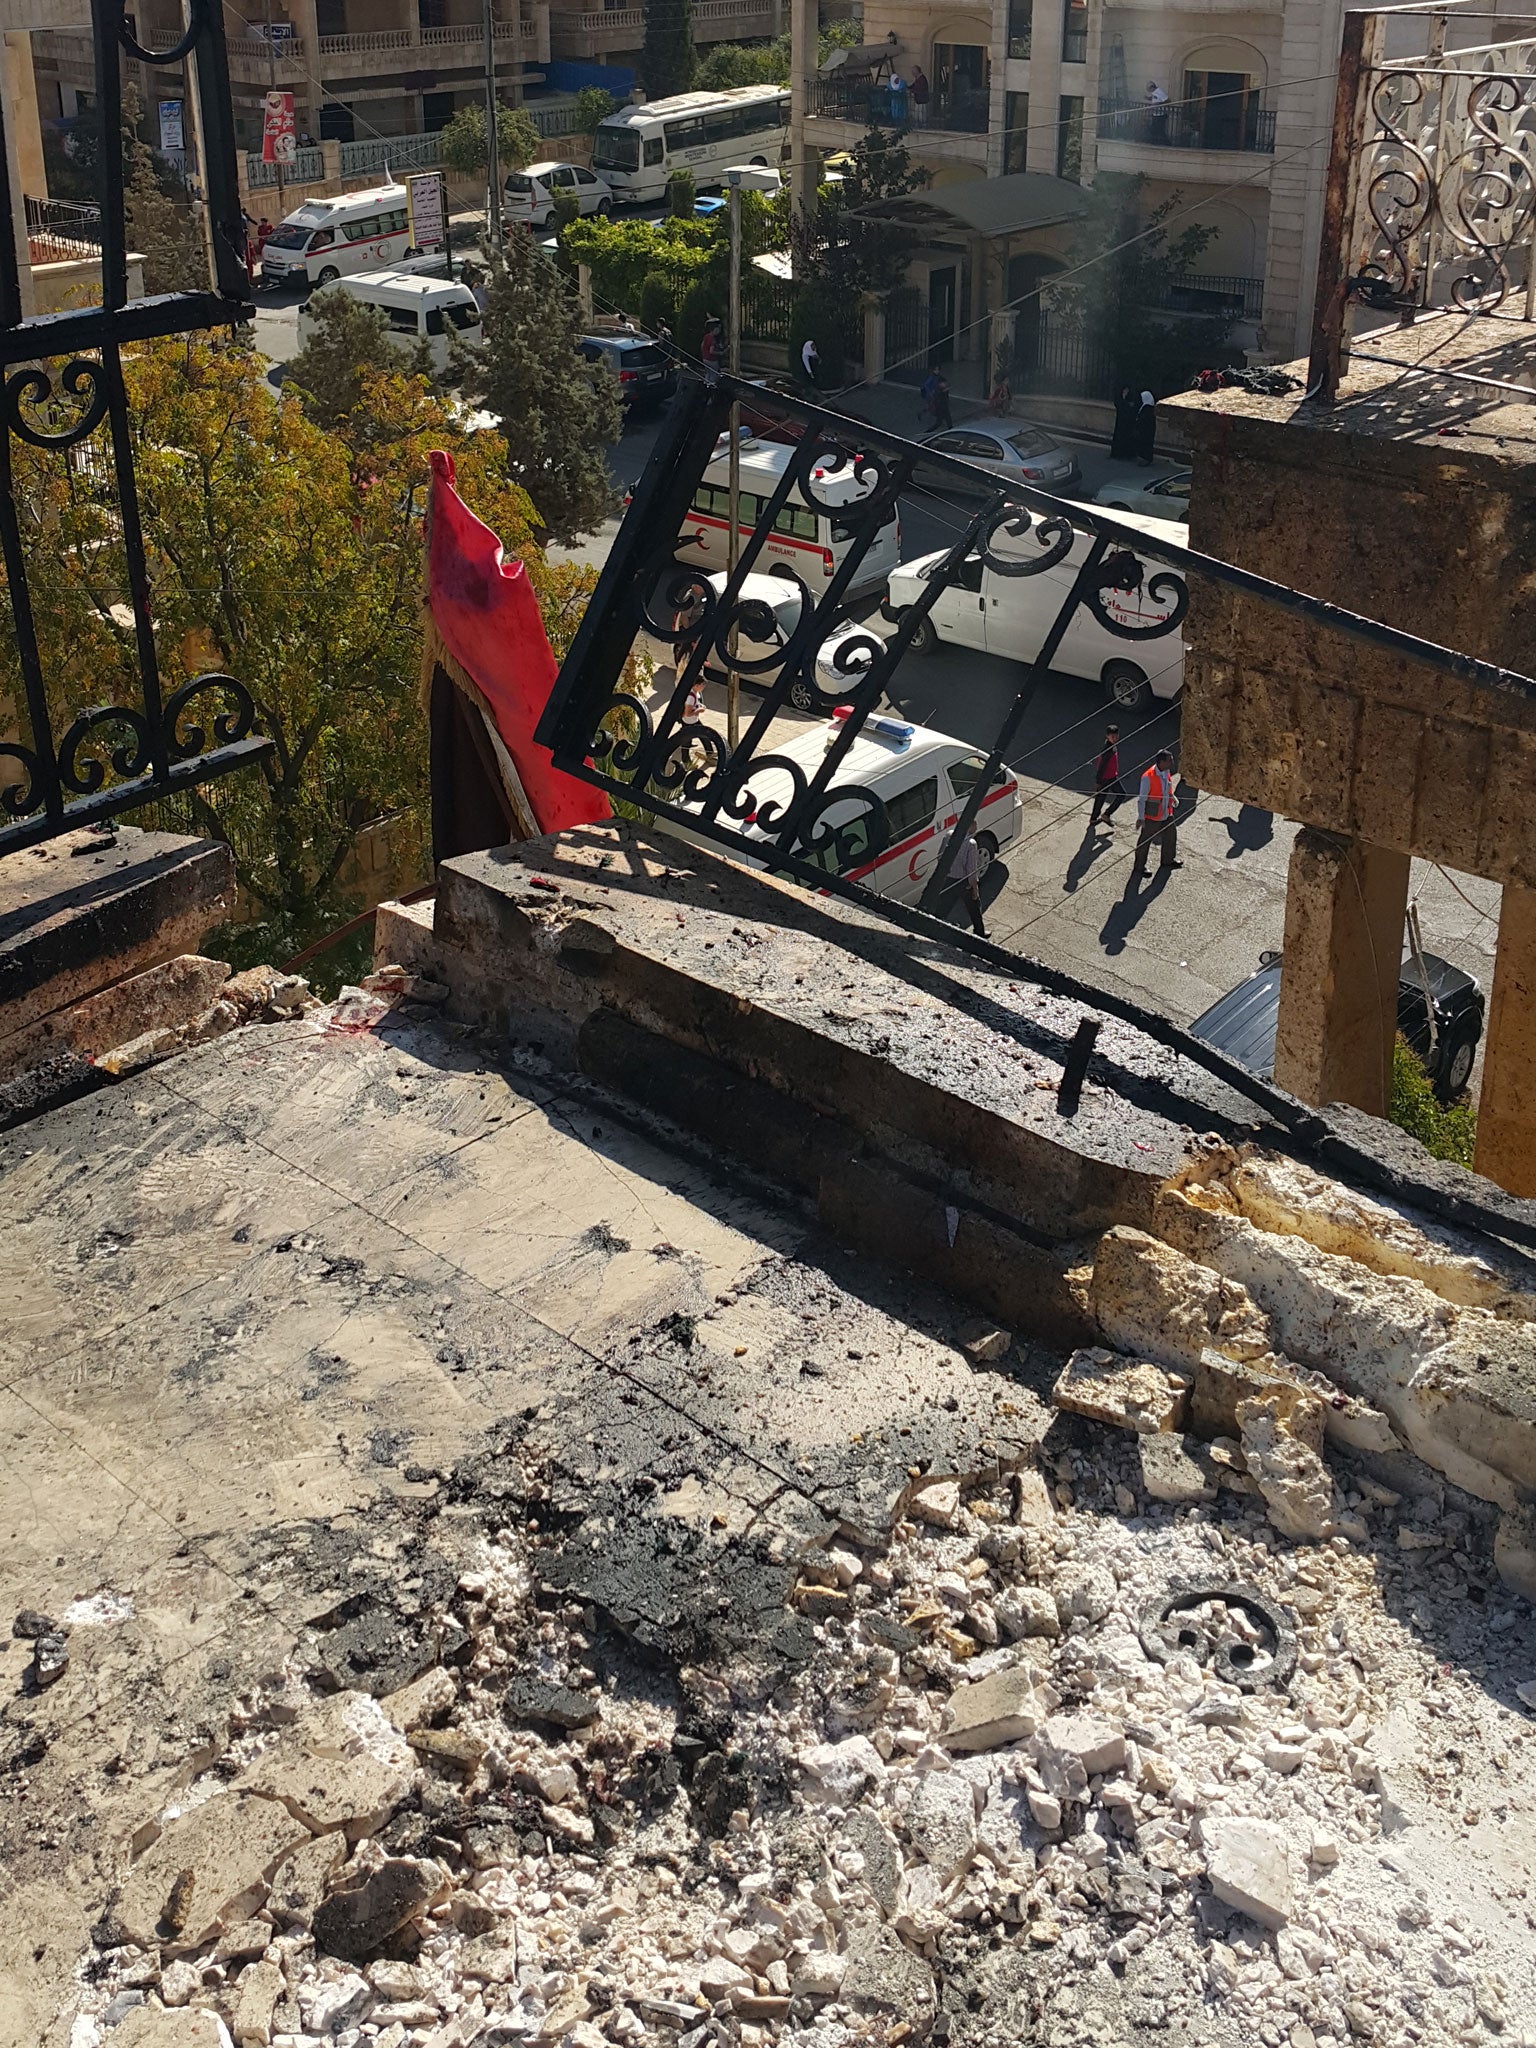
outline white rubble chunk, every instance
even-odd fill
[[[342,1691],[308,1709],[246,1773],[236,1786],[278,1801],[315,1833],[342,1831],[353,1841],[376,1832],[407,1794],[415,1771],[414,1752],[374,1698],[358,1691]]]
[[[825,1798],[841,1805],[852,1805],[861,1795],[866,1785],[884,1779],[886,1765],[867,1735],[856,1734],[837,1742],[823,1742],[801,1753],[798,1761],[814,1780]]]
[[[1273,1930],[1285,1926],[1293,1911],[1293,1883],[1285,1835],[1277,1825],[1257,1819],[1212,1816],[1201,1820],[1200,1834],[1207,1861],[1207,1873],[1213,1892],[1225,1903]]]
[[[1131,1226],[1117,1226],[1104,1234],[1096,1248],[1089,1299],[1101,1331],[1114,1349],[1176,1368],[1191,1369],[1204,1348],[1215,1348],[1235,1358],[1259,1357],[1272,1348],[1268,1323],[1244,1287]]]
[[[944,1710],[942,1740],[951,1751],[970,1752],[992,1749],[1035,1734],[1060,1697],[1044,1685],[1034,1667],[1023,1663],[1009,1665],[973,1683],[957,1686]]]
[[[1102,1776],[1121,1769],[1126,1760],[1126,1741],[1123,1731],[1106,1720],[1088,1714],[1055,1715],[1044,1723],[1036,1745],[1037,1753],[1064,1763],[1074,1760],[1088,1777]]]
[[[1158,1364],[1095,1347],[1074,1350],[1053,1389],[1051,1399],[1055,1407],[1097,1422],[1141,1434],[1177,1431],[1184,1426],[1189,1384],[1188,1376],[1170,1372]]]
[[[938,1527],[953,1528],[958,1520],[960,1511],[960,1490],[958,1480],[951,1479],[918,1480],[911,1491],[910,1511],[918,1519]]]
[[[907,1810],[907,1829],[913,1844],[946,1881],[970,1862],[976,1847],[976,1801],[971,1781],[956,1770],[935,1770],[924,1774]]]
[[[1058,1637],[1062,1631],[1055,1598],[1043,1587],[1025,1585],[1012,1588],[995,1602],[995,1613],[1002,1630],[1011,1640]]]
[[[791,1977],[791,1989],[795,1996],[823,1999],[835,1998],[841,1990],[847,1966],[846,1958],[834,1951],[814,1950],[798,1959]]]
[[[1270,1521],[1283,1535],[1316,1542],[1333,1532],[1335,1524],[1333,1479],[1317,1450],[1292,1429],[1283,1401],[1275,1395],[1267,1394],[1238,1403],[1237,1414],[1243,1450],[1249,1472],[1266,1503]]]
[[[1182,1505],[1209,1501],[1217,1497],[1218,1486],[1214,1468],[1208,1452],[1191,1437],[1168,1434],[1142,1435],[1137,1445],[1143,1490],[1153,1499],[1167,1504]]]

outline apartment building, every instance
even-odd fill
[[[1149,209],[1177,194],[1174,227],[1194,222],[1212,229],[1211,241],[1171,297],[1170,312],[1226,311],[1252,351],[1283,359],[1303,347],[1310,314],[1332,115],[1343,0],[1212,0],[1180,7],[1146,0],[864,0],[864,47],[805,82],[805,144],[823,154],[850,146],[871,125],[901,129],[911,157],[929,171],[931,193],[966,181],[1029,172],[1072,183],[1090,183],[1101,171],[1141,175]],[[959,235],[939,251],[941,265],[957,257],[958,300],[970,305],[985,297]],[[926,110],[912,105],[911,81],[920,69],[930,85]],[[1020,265],[1016,251],[1007,259],[1013,298]],[[1054,265],[1041,260],[1031,274],[1044,277]],[[919,285],[925,251],[913,258]]]

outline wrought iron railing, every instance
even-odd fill
[[[1502,19],[1485,7],[1445,0],[1445,4],[1346,12],[1319,261],[1311,383],[1326,400],[1336,391],[1351,302],[1408,313],[1435,306],[1536,318],[1536,38],[1512,33],[1519,22]]]
[[[286,186],[320,182],[325,175],[323,150],[316,145],[297,149],[291,161],[282,167],[282,177]],[[246,152],[246,183],[250,190],[275,188],[279,180],[278,165],[264,162],[259,153]]]
[[[17,245],[7,146],[0,132],[0,365],[5,415],[0,428],[0,557],[22,699],[0,728],[0,855],[249,765],[271,747],[254,733],[254,706],[246,686],[226,674],[201,674],[168,694],[162,686],[123,367],[124,349],[146,340],[232,326],[251,317],[221,8],[215,0],[189,0],[189,24],[172,49],[147,51],[128,30],[122,0],[92,0],[101,303],[46,316],[25,316],[22,271],[28,253]],[[85,457],[115,499],[112,522],[120,542],[137,671],[137,700],[77,708],[67,674],[46,672],[33,601],[33,572],[56,538],[29,526],[18,498],[12,450],[17,441],[77,471]],[[203,194],[210,231],[210,288],[129,301],[125,215],[121,54],[165,68],[188,62],[203,148]]]
[[[1122,142],[1193,150],[1272,154],[1275,147],[1275,111],[1264,106],[1258,94],[1250,92],[1239,95],[1218,95],[1206,103],[1100,100],[1097,137],[1101,143]]]
[[[391,173],[434,168],[441,162],[441,136],[438,131],[417,134],[367,138],[340,144],[340,169],[343,177],[382,171],[387,167]]]
[[[1007,777],[1006,764],[1032,699],[1076,622],[1090,623],[1123,653],[1105,667],[1147,680],[1177,662],[1192,580],[1200,578],[1477,685],[1536,700],[1536,680],[1460,655],[1170,542],[1095,506],[1067,501],[810,404],[725,378],[686,385],[634,495],[536,735],[560,766],[624,803],[759,866],[850,898],[919,930],[940,901],[954,854]],[[1007,585],[1046,577],[1013,697],[993,733],[967,735],[985,760],[955,804],[956,823],[929,870],[918,909],[878,890],[881,857],[902,850],[880,791],[845,771],[854,745],[876,716],[908,649],[933,637],[930,615],[950,591],[982,591],[986,574]],[[710,489],[709,516],[719,515],[721,487],[702,478],[718,456],[733,401],[750,411],[761,432],[768,412],[787,454],[771,495],[756,483],[743,508],[739,560],[716,580],[678,555],[686,549],[699,489]],[[847,626],[846,598],[867,582],[866,560],[910,491],[946,508],[953,542],[927,561],[886,612],[890,633]],[[690,694],[707,674],[734,671],[757,691],[736,726],[684,720]],[[789,753],[772,735],[789,708],[829,713],[823,746]],[[670,656],[668,680],[652,700],[626,682],[631,654],[642,639]],[[790,616],[750,592],[748,581],[767,561],[800,597]],[[798,531],[808,520],[806,574],[793,573],[775,536]],[[950,934],[1004,964],[1014,957],[980,938]]]
[[[925,127],[948,133],[986,134],[990,107],[985,91],[935,92],[927,103],[914,105],[905,83],[846,80],[836,76],[812,81],[811,111],[817,115],[900,132]]]

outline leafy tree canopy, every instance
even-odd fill
[[[289,365],[287,383],[292,386],[310,417],[323,427],[336,428],[360,405],[369,378],[405,375],[433,380],[432,354],[424,341],[407,353],[393,344],[384,312],[334,287],[317,291],[310,305],[315,330]]]
[[[485,107],[477,102],[460,109],[444,127],[439,138],[442,164],[454,177],[467,180],[486,175],[488,164],[488,149]],[[539,156],[543,145],[537,129],[527,111],[498,102],[497,119],[498,152],[503,170],[519,170]]]
[[[644,36],[638,67],[640,80],[649,98],[660,99],[689,90],[697,80],[698,58],[694,41],[691,0],[649,0],[645,10]]]
[[[620,102],[616,96],[601,87],[586,86],[576,92],[574,115],[577,131],[584,133],[593,133],[602,119],[618,109]]]
[[[510,476],[528,493],[536,520],[550,538],[564,544],[596,529],[613,509],[613,492],[604,451],[621,433],[621,411],[614,381],[581,358],[577,345],[584,331],[580,305],[566,278],[527,234],[509,238],[505,268],[492,279],[484,318],[485,346],[460,352],[465,394],[500,420]],[[568,243],[577,242],[579,223],[564,230]]]
[[[796,274],[826,296],[889,292],[902,282],[912,255],[913,237],[909,226],[861,217],[873,204],[921,190],[929,183],[928,171],[912,163],[903,141],[872,127],[844,158],[842,182],[823,185],[810,215],[788,223]]]

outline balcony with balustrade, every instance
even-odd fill
[[[318,72],[326,80],[362,77],[374,79],[477,67],[482,59],[483,30],[479,20],[428,26],[418,25],[320,36],[317,40]],[[498,66],[508,62],[541,62],[540,10],[494,23]]]
[[[1153,177],[1163,181],[1200,183],[1223,182],[1232,176],[1232,158],[1272,157],[1275,149],[1275,114],[1256,89],[1199,99],[1161,102],[1100,99],[1097,129],[1097,160],[1100,170]],[[1250,169],[1244,182],[1264,184],[1268,176],[1262,169],[1256,179]]]
[[[587,59],[638,48],[644,37],[645,7],[620,5],[603,8],[552,9],[550,15],[550,54],[557,59]],[[749,40],[774,35],[777,25],[773,0],[693,0],[692,21],[694,40],[700,44]]]

